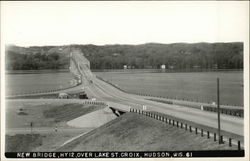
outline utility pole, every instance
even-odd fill
[[[220,93],[219,88],[219,78],[217,78],[217,107],[218,121],[218,138],[219,136],[218,140],[220,145],[222,143],[220,131],[221,131],[220,126],[220,98],[219,93],[220,95],[219,91]]]
[[[32,134],[33,122],[30,122],[30,126],[31,134]]]

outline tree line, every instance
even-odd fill
[[[166,68],[179,69],[192,69],[196,68],[205,69],[243,69],[243,43],[236,42],[234,43],[197,43],[191,44],[185,43],[165,44],[151,43],[139,45],[106,45],[100,46],[89,44],[91,45],[72,45],[64,46],[65,53],[69,53],[70,49],[75,48],[81,49],[84,55],[91,63],[91,69],[122,69],[126,65],[131,68],[141,69],[150,68],[159,68],[164,64]],[[35,52],[29,52],[31,49],[34,50],[34,48],[30,48],[25,50],[24,54],[20,54],[20,50],[7,50],[6,55],[7,69],[21,70],[30,69],[59,69],[68,67],[69,63],[68,54],[63,54],[57,50],[51,50],[59,47],[51,46],[44,47],[35,47]]]
[[[92,69],[121,69],[125,65],[135,68],[141,69],[146,68],[159,68],[162,64],[166,65],[166,68],[183,69],[201,68],[202,69],[243,69],[243,43],[204,43],[188,44],[184,43],[168,44],[164,44],[148,43],[150,44],[136,45],[107,45],[103,46],[89,45],[74,45],[74,47],[80,48],[86,57],[90,60]]]
[[[6,69],[9,70],[33,70],[52,69],[63,69],[68,68],[69,64],[69,59],[65,57],[60,56],[60,53],[52,53],[48,54],[39,52],[25,54],[21,54],[13,51],[7,51],[6,58]]]

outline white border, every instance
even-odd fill
[[[230,160],[234,161],[241,160],[249,160],[249,98],[249,46],[249,7],[248,8],[248,19],[246,19],[248,25],[247,27],[248,31],[245,31],[245,35],[241,35],[244,37],[244,105],[245,109],[244,113],[245,115],[244,120],[245,150],[245,157],[243,158],[163,158],[169,160],[175,159],[173,160],[187,160],[185,159],[192,160],[223,160]],[[4,17],[4,14],[2,10],[2,3],[4,2],[1,2],[1,160],[17,160],[15,159],[7,159],[4,157],[4,153],[5,127],[5,99],[4,94],[5,96],[5,65],[4,67],[5,61],[4,53],[5,49],[5,39],[4,30],[2,22],[2,18]],[[146,160],[161,160],[163,159],[157,158],[150,158]],[[122,2],[125,3],[130,3],[130,6],[134,4],[130,2]],[[19,2],[11,2],[12,4],[17,3],[21,3]],[[243,2],[245,3],[249,6],[249,2]],[[65,3],[63,2],[52,2],[55,3]],[[31,159],[34,160],[44,160],[42,159]],[[123,158],[118,160],[128,160]],[[77,160],[75,159],[66,159],[69,160]],[[86,160],[94,160],[92,159],[83,159]],[[108,160],[106,159],[97,159],[100,160]],[[94,4],[99,2],[92,2]],[[45,159],[48,160],[53,160],[51,159]],[[31,3],[29,2],[24,2],[27,3]],[[160,3],[162,2],[158,2],[156,3]],[[129,160],[133,160],[135,159],[131,159]],[[183,2],[178,2],[181,3]],[[195,3],[197,2],[192,2]],[[145,159],[147,158],[142,158]]]

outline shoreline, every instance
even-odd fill
[[[244,69],[203,69],[185,70],[163,69],[92,69],[91,71],[95,73],[96,72],[125,72],[123,73],[129,72],[133,72],[138,73],[136,72],[158,73],[186,73],[209,72],[244,72]],[[70,72],[70,70],[68,69],[43,69],[39,70],[7,70],[6,69],[5,74],[35,74],[52,73],[57,73],[57,72],[61,73]]]
[[[130,73],[140,73],[138,72],[147,73],[197,73],[214,72],[244,72],[244,70],[242,69],[216,69],[212,70],[208,69],[209,70],[204,69],[190,70],[179,70],[163,69],[95,69],[91,70],[93,73],[104,72],[113,72]]]
[[[43,69],[41,70],[7,70],[6,69],[5,74],[39,74],[54,73],[65,73],[70,72],[69,69]]]

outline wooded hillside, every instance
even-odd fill
[[[70,49],[75,48],[80,48],[84,54],[90,61],[92,69],[122,69],[125,64],[129,67],[142,69],[147,68],[160,68],[161,64],[166,64],[166,68],[179,69],[192,69],[196,68],[203,69],[243,69],[243,43],[235,42],[237,43],[199,43],[189,44],[185,43],[165,44],[150,43],[139,45],[106,45],[102,46],[92,45],[75,45],[63,46],[61,50],[57,47],[50,46],[42,47],[25,48],[26,50],[20,56],[20,51],[6,50],[7,60],[7,69],[56,69],[68,67],[68,54]]]
[[[86,45],[75,45],[75,47],[81,48],[86,57],[90,60],[92,69],[116,69],[123,68],[123,65],[127,65],[136,68],[160,68],[160,64],[165,64],[167,68],[171,67],[175,69],[183,69],[198,68],[209,69],[213,68],[224,69],[243,69],[243,43],[207,43],[187,44],[183,43],[169,44],[161,44],[149,43],[151,44],[135,45],[108,45],[104,46]]]

